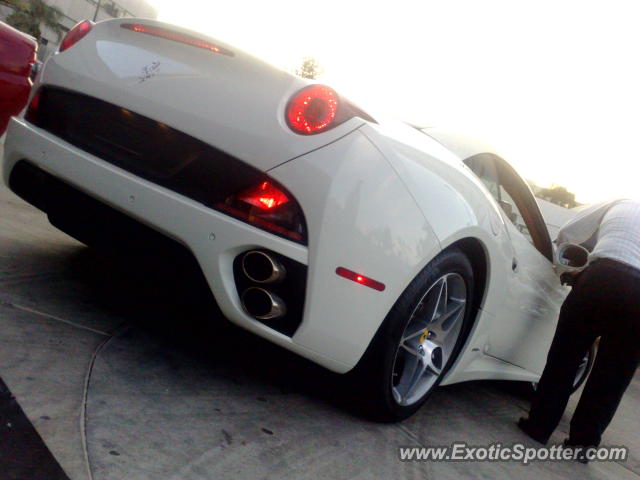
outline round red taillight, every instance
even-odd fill
[[[62,52],[68,49],[74,45],[88,34],[91,30],[94,24],[94,23],[88,20],[84,20],[75,25],[67,34],[62,41],[59,48],[59,52]]]
[[[332,89],[323,85],[311,85],[298,92],[290,101],[288,105],[286,115],[289,127],[295,132],[301,134],[314,134],[326,129],[335,121],[339,103],[339,98],[336,92]]]

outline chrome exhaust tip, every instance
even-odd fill
[[[253,250],[244,254],[242,258],[242,270],[246,277],[254,283],[265,284],[278,283],[284,280],[286,276],[286,269],[277,259],[265,252],[257,250]]]
[[[259,287],[251,287],[244,291],[241,297],[242,306],[249,315],[258,320],[268,320],[282,318],[286,313],[286,306],[282,299],[275,294]]]

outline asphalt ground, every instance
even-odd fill
[[[143,262],[91,250],[50,226],[45,216],[1,186],[0,195],[0,480],[113,479],[417,479],[565,479],[640,479],[640,377],[636,377],[602,443],[628,446],[631,457],[625,462],[593,462],[588,465],[571,462],[541,462],[526,466],[513,462],[400,462],[397,447],[412,445],[447,445],[457,441],[483,446],[498,442],[504,445],[520,442],[535,447],[516,427],[514,422],[528,410],[526,386],[507,382],[473,382],[440,388],[415,416],[399,424],[375,424],[358,416],[358,406],[341,401],[340,377],[226,323],[221,318],[197,275],[178,270],[163,258]],[[567,436],[568,421],[577,401],[575,395],[552,442],[559,443]]]

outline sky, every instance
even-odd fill
[[[507,0],[369,1],[351,0],[311,2],[285,0],[220,2],[209,0],[150,0],[159,10],[159,19],[200,31],[242,49],[288,71],[297,67],[305,56],[315,57],[325,70],[320,79],[362,107],[425,126],[436,126],[474,136],[494,146],[523,176],[545,187],[553,183],[566,186],[582,202],[594,202],[620,196],[639,198],[638,179],[640,156],[640,27],[640,1]]]

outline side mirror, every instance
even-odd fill
[[[558,246],[556,253],[556,258],[555,262],[556,270],[559,275],[566,272],[572,273],[576,273],[586,268],[588,261],[590,252],[582,246],[569,243],[565,243]]]

